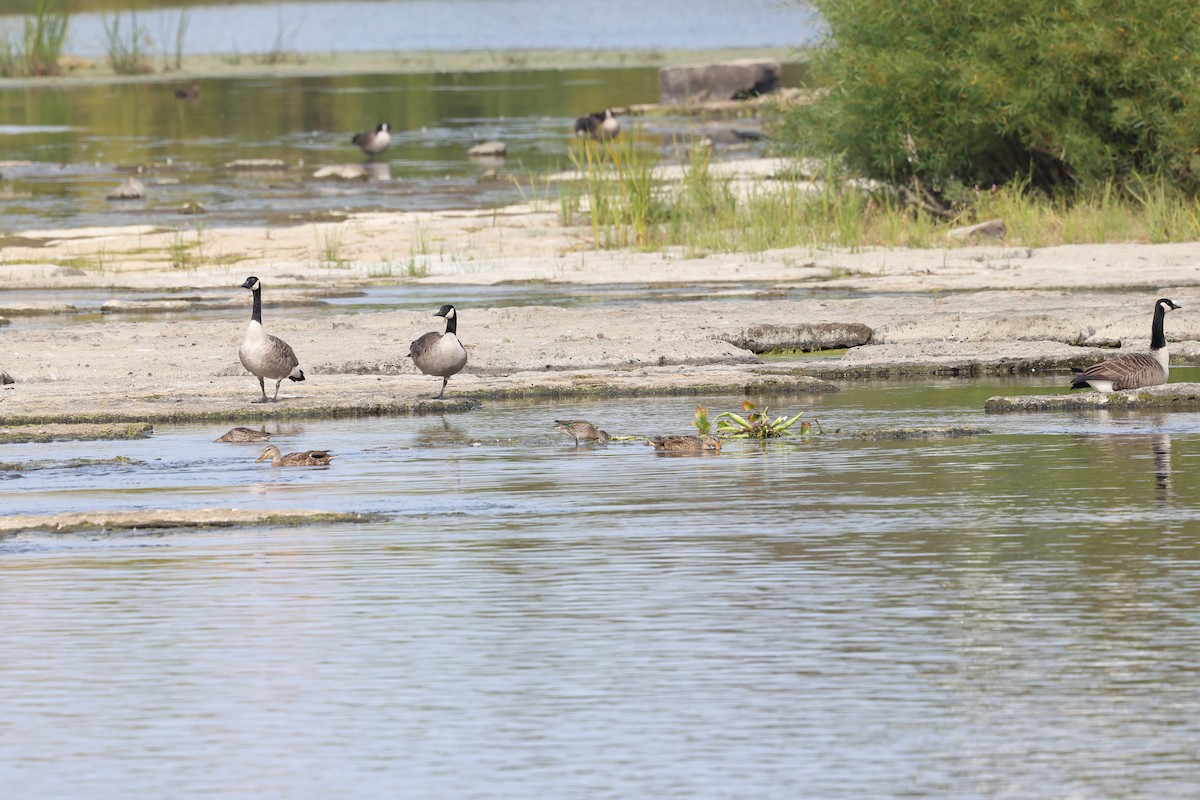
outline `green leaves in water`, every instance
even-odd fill
[[[745,416],[734,412],[722,412],[715,417],[717,435],[726,438],[745,438],[768,439],[795,435],[791,429],[801,419],[802,412],[791,417],[781,416],[771,419],[768,408],[758,409],[755,403],[748,400],[743,402],[742,407]],[[693,423],[701,437],[711,432],[712,424],[707,409],[698,405]],[[800,424],[799,435],[806,436],[811,434],[811,423],[806,421]]]

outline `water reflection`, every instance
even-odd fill
[[[1155,469],[1155,479],[1158,498],[1162,506],[1168,505],[1171,497],[1172,485],[1171,460],[1171,441],[1168,434],[1160,434],[1152,439],[1152,447]]]

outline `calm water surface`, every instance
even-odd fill
[[[694,398],[502,405],[459,416],[284,423],[276,437],[284,450],[332,446],[341,456],[330,469],[281,470],[254,464],[255,446],[212,443],[226,425],[162,426],[146,441],[0,446],[0,461],[22,465],[0,481],[0,502],[8,513],[165,507],[333,508],[381,512],[387,521],[357,526],[71,536],[28,534],[0,539],[0,782],[7,797],[452,797],[1191,798],[1200,777],[1200,632],[1195,613],[1200,584],[1200,492],[1191,476],[1200,453],[1200,413],[986,416],[979,409],[992,393],[1046,392],[1060,376],[1040,381],[859,384],[826,398],[772,398],[771,409],[820,419],[825,434],[766,447],[734,442],[716,457],[660,457],[638,442],[578,449],[548,429],[554,418],[586,416],[618,434],[687,432]],[[955,441],[875,441],[853,435],[866,427],[984,425],[992,433]],[[699,398],[713,409],[736,409],[740,397]],[[118,457],[133,462],[71,465],[69,460]]]

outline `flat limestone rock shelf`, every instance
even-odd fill
[[[13,516],[0,518],[0,535],[34,531],[68,533],[88,531],[123,530],[127,531],[157,529],[262,526],[295,526],[311,524],[368,522],[380,519],[380,515],[312,510],[273,511],[237,509],[194,509],[190,510],[153,510],[129,512],[85,512],[40,516]]]
[[[1200,383],[1186,383],[1180,382],[1104,394],[1093,391],[1078,391],[1052,395],[998,396],[987,399],[984,411],[991,413],[1127,409],[1131,410],[1144,409],[1193,411],[1200,410]]]

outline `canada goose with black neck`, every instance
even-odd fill
[[[373,130],[355,134],[352,138],[352,143],[356,145],[371,159],[387,150],[390,146],[391,140],[389,123],[383,121]]]
[[[1155,302],[1149,353],[1122,354],[1086,368],[1071,368],[1076,374],[1071,384],[1071,389],[1089,386],[1102,393],[1165,384],[1169,377],[1169,359],[1164,328],[1164,321],[1167,311],[1182,308],[1169,299],[1162,298]]]
[[[434,315],[446,319],[446,327],[444,332],[432,331],[423,335],[411,343],[409,354],[415,364],[423,373],[443,377],[443,382],[440,393],[433,399],[444,399],[444,393],[449,377],[461,371],[467,363],[467,352],[456,335],[457,317],[455,306],[446,303]]]
[[[266,333],[262,327],[261,300],[262,284],[256,276],[249,276],[241,287],[251,291],[253,298],[252,316],[243,341],[239,349],[239,358],[243,366],[258,378],[262,395],[261,399],[252,402],[277,402],[280,383],[286,378],[297,382],[305,380],[305,376],[299,365],[299,361],[291,346],[277,337]],[[265,379],[274,379],[276,383],[274,397],[268,398],[265,391]]]

